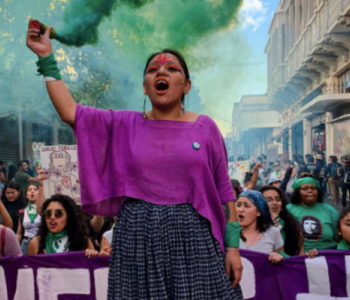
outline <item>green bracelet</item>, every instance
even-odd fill
[[[290,256],[284,252],[280,251],[277,253],[283,256],[283,258],[289,258]]]
[[[52,78],[56,80],[61,80],[62,78],[59,70],[57,66],[57,62],[55,59],[54,55],[51,53],[50,55],[43,57],[39,57],[39,59],[36,64],[37,64],[38,68],[37,70],[39,74],[37,75],[42,75],[46,78]]]
[[[241,228],[238,222],[237,221],[235,222],[227,223],[225,232],[224,241],[225,245],[229,247],[239,248],[240,244],[240,240]]]

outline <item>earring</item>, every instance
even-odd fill
[[[143,109],[143,118],[147,118],[146,111],[146,94],[144,98]]]
[[[185,113],[185,104],[183,100],[181,103],[181,107],[180,116],[183,116]]]

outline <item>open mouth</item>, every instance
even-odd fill
[[[238,215],[238,220],[241,221],[244,219],[244,216],[241,214]]]
[[[49,224],[50,227],[53,228],[57,226],[57,223],[53,221],[52,220]]]
[[[279,211],[278,210],[278,207],[272,207],[272,211],[275,212]]]
[[[169,84],[167,80],[163,77],[160,77],[156,79],[155,83],[155,87],[156,91],[158,94],[162,94],[166,93],[169,88]]]

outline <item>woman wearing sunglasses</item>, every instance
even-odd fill
[[[56,194],[44,202],[42,209],[42,216],[44,220],[39,227],[39,234],[33,239],[31,241],[28,248],[28,255],[44,254],[48,254],[75,251],[86,251],[86,256],[95,256],[99,253],[95,250],[89,236],[88,229],[80,207],[68,196]]]

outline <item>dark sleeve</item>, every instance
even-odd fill
[[[340,165],[339,164],[337,168],[340,168],[340,173],[343,178],[344,175],[344,170],[342,166]]]
[[[330,165],[329,163],[326,167],[325,172],[325,177],[328,177],[330,170]]]
[[[292,168],[288,168],[283,179],[281,183],[280,188],[285,194],[287,186],[287,185],[291,177],[293,170]]]

